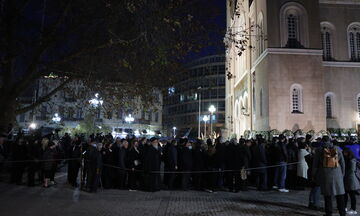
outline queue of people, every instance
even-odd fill
[[[357,163],[360,147],[354,139],[340,145],[326,136],[321,139],[313,140],[311,136],[292,138],[281,135],[268,142],[260,135],[248,140],[242,138],[223,141],[219,138],[215,140],[192,140],[185,138],[166,140],[155,138],[114,138],[110,135],[92,135],[87,139],[77,136],[72,138],[67,134],[59,140],[43,137],[38,139],[21,137],[17,139],[11,149],[11,159],[13,163],[11,169],[11,183],[21,184],[25,170],[27,170],[28,185],[32,187],[35,183],[35,176],[37,172],[39,181],[46,188],[55,184],[54,175],[62,160],[67,163],[68,183],[74,187],[79,187],[90,192],[96,192],[99,187],[106,189],[158,191],[162,189],[173,190],[201,190],[212,192],[219,190],[233,192],[248,190],[248,186],[255,186],[259,191],[276,190],[285,194],[291,190],[303,190],[309,186],[309,208],[320,211],[320,193],[324,196],[326,215],[332,215],[332,198],[335,197],[340,215],[356,214],[356,194],[360,187],[357,172]],[[9,156],[5,153],[1,153],[3,159]],[[350,198],[350,207],[348,211],[346,207]],[[0,147],[4,145],[0,138]]]

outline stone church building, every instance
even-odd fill
[[[225,136],[237,135],[239,138],[246,130],[261,131],[268,131],[276,129],[280,131],[287,129],[294,131],[300,129],[305,132],[312,130],[316,132],[329,129],[353,129],[360,130],[360,0],[227,0],[227,32],[224,40],[226,48],[226,123]]]

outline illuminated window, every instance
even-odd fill
[[[328,118],[332,118],[332,99],[330,95],[328,96],[326,96],[326,117]]]
[[[291,112],[294,113],[301,113],[303,112],[302,97],[302,89],[301,85],[295,84],[291,87],[291,106]]]
[[[350,57],[351,61],[360,61],[360,26],[356,24],[352,24],[348,29],[348,33],[349,47]]]

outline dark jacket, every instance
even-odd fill
[[[127,162],[127,168],[132,169],[140,170],[142,166],[141,155],[139,149],[132,148],[128,153],[127,159],[126,164]]]
[[[180,169],[184,171],[190,171],[192,170],[193,162],[192,154],[192,150],[191,150],[187,147],[183,147],[183,148],[181,152],[181,158]]]
[[[175,167],[178,166],[178,149],[171,143],[169,143],[165,146],[164,151],[164,160],[165,168],[169,170],[175,170]]]

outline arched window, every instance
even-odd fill
[[[308,46],[308,40],[307,13],[305,9],[301,4],[294,2],[288,2],[281,7],[280,14],[280,19],[281,43],[282,47],[295,48],[303,48]]]
[[[332,99],[330,95],[326,96],[325,103],[326,101],[326,118],[332,118]]]
[[[332,60],[333,60],[333,35],[335,31],[335,27],[330,23],[326,22],[322,22],[321,25],[321,38],[323,53],[323,59],[327,61]]]
[[[259,13],[258,18],[257,30],[257,34],[258,38],[257,37],[258,45],[257,43],[259,53],[258,54],[259,56],[264,52],[265,48],[265,40],[263,18],[263,14],[261,13]]]
[[[351,61],[360,61],[360,24],[358,23],[353,23],[355,24],[350,24],[348,28],[348,34],[349,48],[349,52]]]
[[[290,90],[291,102],[291,112],[294,113],[303,113],[302,96],[302,89],[301,85],[297,84],[293,84]]]

